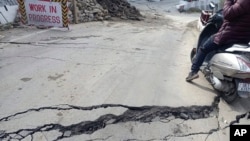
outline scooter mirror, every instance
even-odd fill
[[[209,4],[209,8],[213,10],[215,8],[215,4],[212,0]]]

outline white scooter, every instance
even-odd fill
[[[210,82],[214,89],[220,92],[222,97],[227,103],[231,103],[236,100],[237,97],[246,98],[250,97],[250,48],[249,44],[234,44],[226,47],[224,47],[228,49],[223,49],[217,50],[207,55],[206,59],[200,69],[203,74],[204,74],[206,79]],[[199,36],[197,47],[191,51],[191,62],[195,57],[195,55],[199,48],[210,36],[214,34],[218,31],[222,24],[223,20],[222,10],[216,12],[212,15],[211,15],[209,19]]]

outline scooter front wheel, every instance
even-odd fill
[[[192,64],[196,55],[196,48],[194,48],[191,50],[190,57]]]

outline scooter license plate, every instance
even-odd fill
[[[250,83],[246,83],[240,82],[238,85],[238,91],[249,92],[250,92]]]

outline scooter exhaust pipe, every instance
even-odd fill
[[[215,89],[223,92],[230,92],[231,89],[232,91],[233,85],[232,83],[228,83],[224,81],[219,80],[217,77],[213,76],[212,79],[213,84],[212,82],[212,84]]]
[[[234,87],[233,83],[230,83],[223,81],[220,80],[214,76],[213,75],[212,82],[213,82],[212,84],[215,89],[223,92],[228,92],[233,91]],[[245,92],[239,91],[237,92],[240,97],[243,98],[248,98],[250,97],[250,93],[249,92]]]
[[[212,78],[213,82],[212,80],[213,83],[212,84],[214,88],[221,91],[223,87],[222,86],[222,82],[217,78],[213,76]]]

